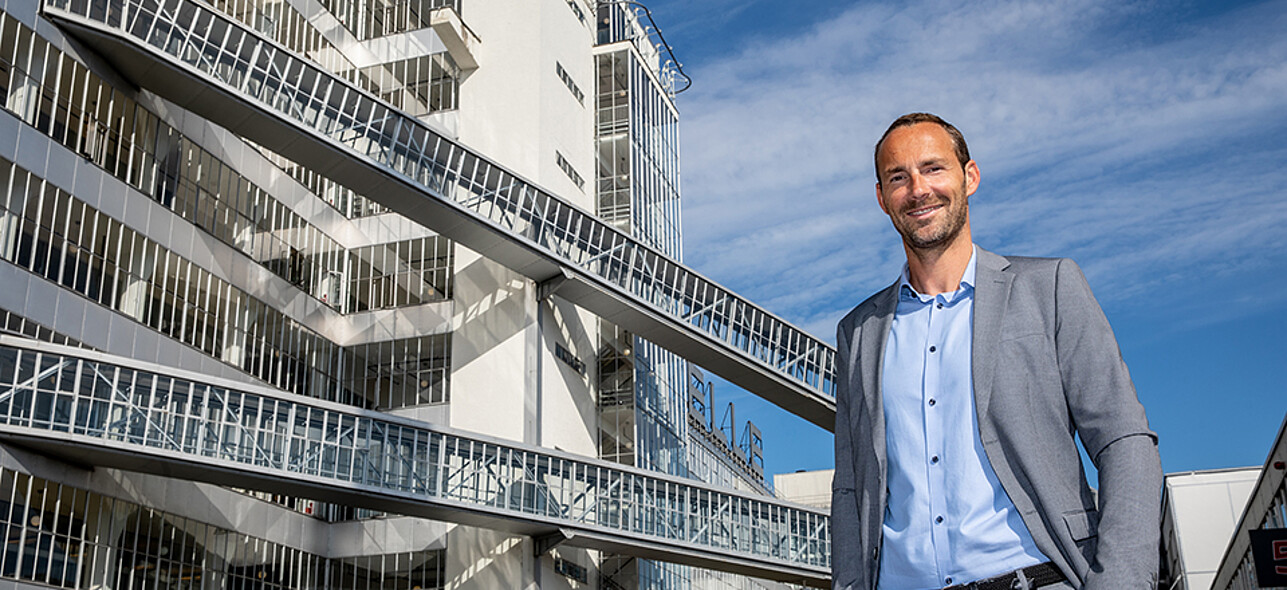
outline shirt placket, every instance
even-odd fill
[[[928,327],[922,353],[924,357],[924,383],[921,404],[925,419],[926,440],[924,461],[930,506],[929,522],[939,580],[949,580],[952,553],[948,531],[950,526],[946,495],[946,477],[942,462],[946,442],[945,409],[941,403],[943,360],[943,342],[946,335],[946,301],[942,295],[937,295],[928,304]]]

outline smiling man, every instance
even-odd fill
[[[1002,589],[1067,589],[1124,590],[1155,587],[1158,556],[1161,472],[1156,443],[1109,325],[1079,268],[1071,260],[999,256],[976,246],[971,237],[968,202],[980,184],[980,173],[959,130],[935,115],[914,112],[895,121],[876,145],[877,199],[902,239],[907,261],[900,279],[853,310],[839,323],[836,461],[832,508],[833,584],[845,590]],[[1098,499],[1086,481],[1077,447],[1077,435],[1099,471]]]

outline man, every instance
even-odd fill
[[[836,458],[832,510],[833,584],[845,590],[966,588],[1126,590],[1155,587],[1158,556],[1161,472],[1155,434],[1150,431],[1114,337],[1079,268],[1071,260],[1001,257],[972,244],[967,200],[978,189],[980,174],[958,129],[932,114],[916,113],[896,119],[875,147],[878,203],[902,238],[907,260],[900,280],[860,304],[838,324]],[[1098,503],[1083,474],[1075,436],[1079,436],[1099,475]]]

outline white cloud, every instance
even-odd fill
[[[1287,130],[1287,26],[1287,2],[1266,3],[1210,18],[1159,4],[1086,0],[1034,3],[999,0],[965,4],[935,0],[863,3],[797,37],[758,41],[723,60],[689,69],[698,83],[682,97],[686,253],[690,265],[828,341],[838,316],[896,275],[902,252],[874,202],[871,146],[894,116],[917,109],[939,113],[962,128],[983,171],[983,186],[972,202],[976,241],[1005,253],[1076,256],[1103,298],[1122,298],[1204,277],[1250,272],[1260,265],[1285,265],[1287,150],[1276,139]]]

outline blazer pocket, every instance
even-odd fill
[[[1078,543],[1097,536],[1098,528],[1098,514],[1096,510],[1085,510],[1083,511],[1073,511],[1065,513],[1063,517],[1066,526],[1072,539]]]

